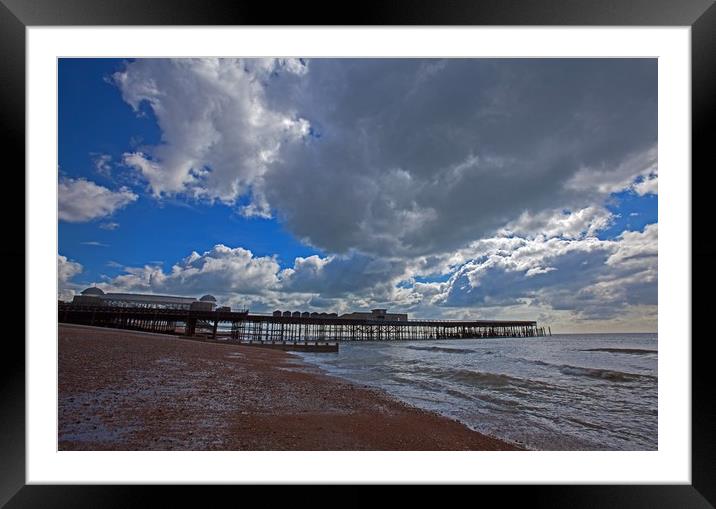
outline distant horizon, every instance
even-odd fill
[[[380,307],[422,319],[535,320],[542,326],[571,331],[563,334],[658,334],[631,330],[657,329],[658,238],[657,59],[611,59],[74,59],[60,58],[58,65],[58,190],[59,206],[58,299],[68,300],[90,285],[109,292],[186,296],[214,295],[224,305],[267,315],[276,309],[339,313]]]

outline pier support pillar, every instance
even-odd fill
[[[188,318],[187,317],[185,334],[188,336],[194,336],[196,328],[197,320],[196,318]]]

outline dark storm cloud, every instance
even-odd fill
[[[586,206],[605,194],[602,184],[625,186],[656,163],[651,155],[656,144],[656,60],[517,60],[312,60],[299,92],[290,96],[299,114],[320,132],[320,137],[282,147],[281,156],[267,171],[262,189],[280,216],[297,235],[328,251],[343,252],[352,248],[381,255],[415,255],[450,249],[488,234],[526,211],[538,212],[548,208]],[[602,176],[598,182],[589,182],[590,173]]]
[[[297,258],[293,268],[282,273],[281,287],[283,291],[290,292],[319,293],[322,297],[327,298],[344,296],[348,294],[361,294],[378,286],[385,285],[392,285],[394,279],[402,274],[406,268],[406,264],[399,260],[386,260],[354,253],[350,256],[338,256],[327,258],[313,256],[306,258]]]

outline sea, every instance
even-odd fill
[[[296,353],[304,360],[330,374],[364,386],[381,389],[390,395],[413,406],[435,412],[462,422],[471,429],[535,450],[658,450],[657,334],[560,334],[546,337],[374,342],[341,342],[338,353]]]

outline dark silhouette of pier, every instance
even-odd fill
[[[292,343],[299,344],[356,341],[432,340],[507,337],[536,337],[545,336],[545,328],[537,326],[537,321],[474,320],[468,321],[440,320],[403,320],[399,321],[321,317],[275,316],[251,314],[247,311],[168,309],[145,307],[87,306],[65,303],[58,303],[58,319],[60,323],[79,324],[158,333],[163,333],[243,343],[274,344]]]

